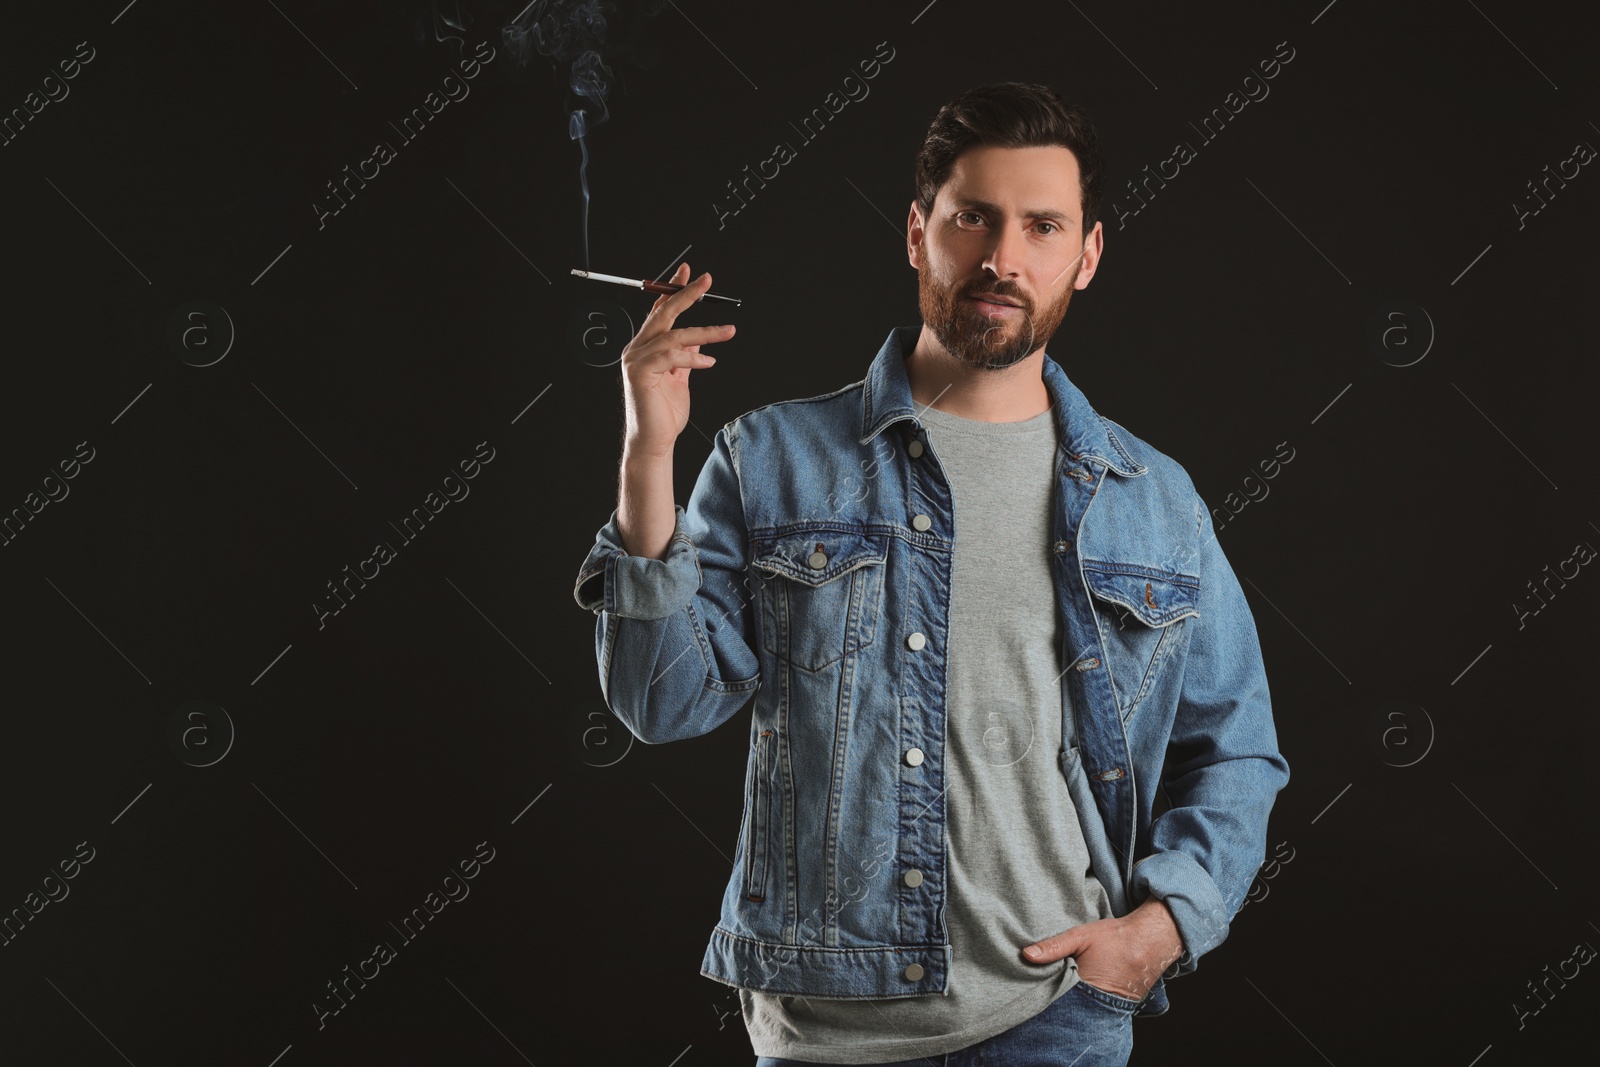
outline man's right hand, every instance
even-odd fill
[[[677,438],[688,423],[690,404],[688,382],[690,369],[710,367],[715,359],[700,352],[701,345],[730,339],[736,331],[732,325],[672,328],[677,317],[711,287],[708,273],[689,283],[689,265],[685,262],[680,264],[670,281],[685,286],[676,293],[659,295],[639,330],[622,352],[626,417],[625,448],[629,453],[658,458],[670,454]]]

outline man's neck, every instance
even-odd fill
[[[968,366],[945,351],[925,324],[912,352],[904,361],[914,404],[919,408],[930,407],[959,417],[988,422],[1021,422],[1039,415],[1050,408],[1050,397],[1042,379],[1043,347],[1011,367],[999,371]]]

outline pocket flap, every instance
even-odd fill
[[[853,569],[883,563],[887,555],[888,534],[844,526],[809,526],[802,529],[758,536],[753,545],[752,566],[814,586],[820,586]]]
[[[1144,624],[1154,627],[1165,626],[1187,616],[1198,616],[1199,579],[1191,575],[1177,574],[1161,575],[1146,568],[1130,566],[1111,568],[1106,565],[1093,566],[1086,561],[1084,573],[1092,595],[1098,599],[1126,607]]]

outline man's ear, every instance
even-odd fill
[[[913,268],[917,267],[916,255],[918,247],[923,241],[925,226],[920,214],[918,203],[913,199],[909,210],[907,228],[907,246],[908,260]]]
[[[1084,244],[1085,252],[1083,256],[1088,272],[1088,278],[1083,278],[1083,269],[1080,269],[1079,278],[1082,282],[1081,287],[1075,280],[1074,287],[1079,289],[1086,287],[1097,270],[1103,255],[1104,244],[1103,237],[1103,220],[1097,220]]]

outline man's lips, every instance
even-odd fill
[[[999,316],[1011,312],[1018,312],[1022,309],[1017,305],[1004,302],[1007,298],[986,296],[968,297],[975,302],[982,313],[992,316]]]

